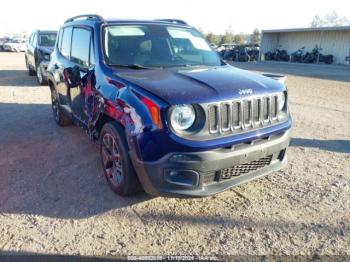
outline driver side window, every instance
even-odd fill
[[[91,35],[91,31],[87,29],[83,28],[74,28],[73,31],[72,41],[71,52],[71,61],[77,64],[81,65],[85,67],[88,67],[90,63],[90,55]]]

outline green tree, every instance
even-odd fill
[[[221,44],[229,44],[233,43],[234,39],[234,35],[230,32],[226,32],[224,36],[223,36],[221,40]]]
[[[216,45],[218,45],[220,43],[220,39],[219,36],[216,35],[210,32],[209,32],[206,37],[209,43]]]
[[[251,36],[251,43],[254,44],[260,44],[260,41],[261,37],[259,29],[256,28],[253,32],[253,34]]]
[[[235,44],[239,45],[243,45],[245,42],[245,35],[242,33],[238,33],[240,34],[236,34],[234,37],[234,40]]]

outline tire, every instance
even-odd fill
[[[28,62],[27,57],[25,57],[25,61],[28,72],[28,75],[31,76],[35,76],[36,74],[36,72],[32,69],[31,68]]]
[[[104,174],[111,189],[117,194],[123,196],[132,195],[136,193],[140,190],[140,185],[133,166],[128,152],[129,152],[123,128],[114,122],[108,122],[103,126],[100,137],[100,156]]]
[[[66,115],[66,114],[62,109],[60,104],[59,101],[58,95],[55,89],[56,88],[51,88],[51,102],[54,119],[57,125],[62,126],[67,126],[72,125],[72,120],[70,116]]]
[[[46,78],[45,80],[43,75],[42,68],[39,64],[39,66],[37,66],[36,71],[36,75],[39,85],[45,85],[47,83]]]

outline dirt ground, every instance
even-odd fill
[[[103,175],[97,148],[78,127],[61,128],[56,125],[52,117],[48,87],[38,87],[35,77],[29,77],[25,70],[23,54],[0,53],[0,252],[46,254],[60,254],[78,256],[151,255],[202,254],[261,255],[330,255],[337,254],[350,255],[350,82],[341,81],[302,76],[288,75],[287,81],[291,111],[294,122],[291,145],[288,151],[289,164],[285,169],[253,182],[237,187],[215,196],[201,199],[183,199],[155,198],[142,193],[134,197],[122,198],[111,192]],[[278,65],[279,73],[284,65]]]

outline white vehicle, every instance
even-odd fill
[[[13,39],[7,42],[3,45],[3,49],[4,51],[19,52],[24,52],[26,49],[26,41],[23,39]]]
[[[219,52],[225,50],[231,50],[235,48],[235,45],[233,44],[223,44],[215,49]]]

